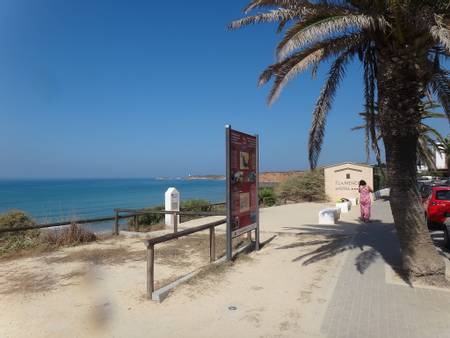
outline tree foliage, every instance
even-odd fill
[[[368,122],[367,133],[371,140],[377,140],[377,124],[379,124],[384,145],[391,198],[390,203],[402,254],[403,267],[412,276],[429,280],[429,276],[445,278],[445,265],[432,243],[423,215],[416,186],[416,170],[418,139],[420,133],[421,103],[427,92],[431,92],[441,104],[448,119],[450,118],[450,87],[449,74],[443,61],[450,55],[450,5],[448,0],[252,0],[246,9],[246,17],[231,23],[230,28],[235,29],[251,24],[265,22],[274,22],[278,23],[277,31],[283,34],[276,48],[277,60],[263,71],[259,79],[260,85],[273,81],[268,100],[270,104],[277,98],[285,85],[297,75],[309,69],[314,77],[320,64],[329,65],[328,75],[313,112],[311,128],[309,134],[308,155],[311,168],[316,168],[324,139],[327,117],[332,107],[336,92],[345,75],[347,66],[352,60],[360,60],[364,87],[364,107]]]
[[[447,119],[447,115],[433,111],[441,106],[432,101],[429,97],[421,107],[421,121],[418,128],[419,132],[417,151],[417,156],[419,160],[432,170],[436,170],[435,153],[437,151],[441,151],[442,147],[445,143],[445,139],[437,130],[427,123],[428,120],[433,119]],[[374,153],[379,166],[382,162],[379,142],[382,140],[382,135],[380,126],[378,109],[376,106],[373,116],[364,112],[360,114],[364,122],[362,125],[352,128],[352,130],[364,130],[365,134],[365,145],[367,161],[368,161],[371,151]],[[371,130],[375,131],[375,135],[372,135]],[[374,126],[370,125],[374,122]]]
[[[415,0],[351,0],[344,1],[320,0],[316,1],[300,0],[253,0],[245,9],[246,16],[231,23],[228,28],[236,29],[247,25],[261,23],[278,23],[277,32],[284,34],[276,48],[277,62],[266,68],[260,76],[258,84],[262,85],[274,80],[268,99],[269,105],[276,100],[284,86],[298,74],[307,70],[315,74],[319,65],[326,62],[331,64],[327,79],[315,106],[309,137],[309,158],[312,169],[316,167],[323,142],[327,117],[332,105],[336,91],[344,77],[347,64],[356,57],[361,61],[363,68],[365,111],[367,118],[373,122],[376,118],[376,110],[379,55],[378,51],[386,46],[393,47],[414,43],[418,51],[424,50],[427,56],[426,69],[420,69],[426,73],[427,82],[426,86],[435,94],[442,105],[447,116],[450,117],[450,85],[448,73],[441,65],[441,60],[450,54],[449,1]],[[367,124],[369,134],[376,140],[376,123]]]

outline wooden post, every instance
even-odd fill
[[[210,263],[213,263],[216,259],[215,241],[215,227],[213,226],[211,226],[209,236],[210,234]]]
[[[175,218],[174,216],[174,233],[177,233],[178,231],[178,214],[174,214]]]
[[[257,225],[255,231],[255,250],[259,252],[260,246],[260,210],[258,194],[259,194],[259,177],[260,179],[259,170],[259,135],[255,135],[256,137],[256,192],[257,196],[256,201],[257,205],[256,220]]]
[[[154,290],[154,245],[150,245],[147,249],[147,297],[148,299],[152,299],[152,294]]]
[[[115,218],[113,231],[113,235],[119,235],[119,214],[117,210],[115,210]]]

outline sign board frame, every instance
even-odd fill
[[[226,230],[227,240],[227,260],[231,260],[233,255],[232,250],[232,239],[246,233],[250,233],[255,230],[255,250],[259,250],[260,242],[259,219],[259,200],[258,196],[259,190],[259,136],[246,134],[232,129],[230,125],[225,125],[226,152],[226,194],[227,216],[227,226]],[[246,149],[253,150],[253,155],[246,152],[240,152],[238,161],[236,152],[240,150],[239,145],[236,141],[237,137],[249,142],[246,145]],[[247,169],[248,162],[253,160],[252,156],[254,156],[254,169],[250,165],[248,168],[255,171],[245,170],[236,172],[236,161],[240,162],[244,161],[244,164],[240,163],[241,168]],[[240,224],[241,216],[245,225],[236,229],[236,221]],[[235,201],[237,193],[245,198],[240,197],[239,203]],[[246,209],[245,213],[241,211],[242,204]],[[254,149],[250,145],[254,143]],[[237,219],[233,222],[233,216]],[[250,178],[250,175],[255,176]]]

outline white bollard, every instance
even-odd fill
[[[350,208],[352,208],[350,207],[348,202],[342,202],[340,203],[336,203],[336,208],[339,208],[341,211],[341,213],[348,213]]]
[[[175,187],[170,187],[165,193],[165,210],[170,211],[179,211],[180,209],[180,194]],[[167,214],[165,216],[165,222],[166,226],[174,226],[174,221],[176,216],[178,220],[178,225],[180,220],[179,215]]]

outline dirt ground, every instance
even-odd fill
[[[340,237],[344,242],[352,236],[351,232],[343,232],[338,225],[335,231],[324,233],[311,222],[323,204],[299,204],[262,210],[261,217],[263,247],[259,252],[243,253],[232,263],[210,266],[203,270],[192,280],[176,288],[170,296],[161,303],[148,301],[145,296],[146,271],[145,248],[140,238],[120,237],[32,257],[0,261],[0,337],[164,337],[230,337],[237,335],[244,337],[320,337],[320,325],[338,273],[342,255],[329,254],[321,249],[330,241]],[[155,280],[157,288],[188,273],[206,266],[209,260],[208,234],[206,232],[156,246]],[[218,229],[217,236],[218,255],[223,252],[225,243],[223,229]]]

